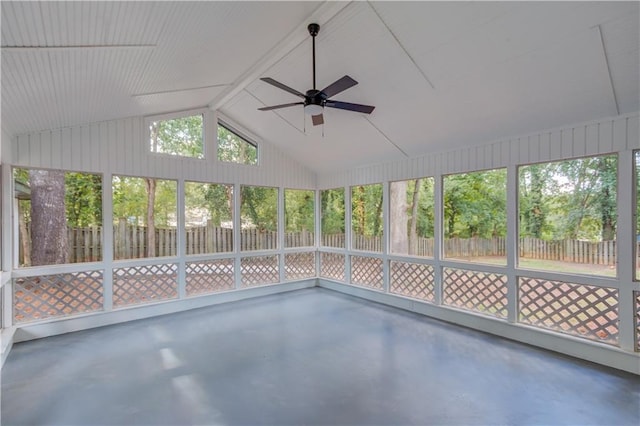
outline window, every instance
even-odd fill
[[[201,113],[193,115],[181,117],[171,118],[165,120],[152,118],[148,121],[149,125],[149,132],[150,150],[154,153],[165,154],[202,159],[204,158],[204,142],[203,138],[204,120],[204,115]]]
[[[273,250],[278,248],[277,240],[278,222],[278,189],[269,187],[245,186],[241,186],[241,251],[266,250]]]
[[[444,177],[444,225],[444,254],[446,258],[479,263],[506,265],[506,169],[491,170],[451,175]]]
[[[636,151],[634,156],[635,172],[635,192],[636,190],[635,199],[636,207],[635,222],[636,226],[635,239],[635,278],[637,281],[640,280],[640,151]]]
[[[185,182],[185,213],[186,255],[197,254],[229,252],[233,251],[233,186],[229,185],[192,182]]]
[[[256,165],[258,161],[257,145],[251,142],[237,133],[228,126],[219,122],[217,131],[218,141],[217,157],[219,161],[250,165]]]
[[[355,186],[351,188],[352,200],[352,249],[359,250],[374,252],[382,252],[383,218],[382,210],[383,204],[382,184],[373,184],[371,185],[365,185]]]
[[[390,227],[390,252],[396,254],[426,257],[433,257],[434,243],[434,181],[432,177],[394,182],[390,183],[390,199],[389,203]]]
[[[522,166],[519,169],[519,266],[523,268],[573,273],[612,276],[616,276],[616,247],[615,243],[617,212],[616,202],[617,182],[617,157],[612,155]]]
[[[14,169],[15,193],[18,209],[18,234],[19,248],[17,257],[19,266],[34,266],[98,261],[102,260],[102,176],[95,174],[67,172],[57,170],[21,169]]]
[[[176,181],[149,178],[114,176],[112,184],[113,195],[114,259],[124,259],[169,256],[175,256],[177,247],[177,185]]]
[[[337,189],[321,190],[321,218],[322,246],[344,248],[345,246],[345,192],[342,187]]]
[[[285,247],[302,247],[314,245],[315,222],[315,192],[312,190],[305,190],[285,189]]]

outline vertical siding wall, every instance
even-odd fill
[[[316,185],[315,175],[267,143],[259,141],[260,166],[251,166],[222,163],[215,160],[197,160],[149,153],[146,141],[145,120],[141,117],[132,118],[22,135],[14,139],[12,146],[12,156],[4,161],[16,166],[58,169],[172,179],[180,179],[221,183],[236,183],[269,186],[283,186],[307,189],[314,189]],[[215,158],[215,144],[206,142],[207,158]]]
[[[343,172],[318,176],[318,189],[327,189],[345,186],[374,183],[489,169],[529,163],[545,162],[585,156],[628,151],[640,148],[638,113],[626,115],[541,132],[473,147],[444,152],[393,162],[351,169]]]

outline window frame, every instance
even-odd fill
[[[261,154],[260,143],[258,142],[259,138],[233,121],[232,119],[222,114],[218,113],[216,118],[215,135],[215,160],[220,163],[225,164],[230,164],[244,166],[259,166],[261,163]],[[238,162],[221,160],[218,155],[219,149],[218,129],[219,125],[234,134],[242,140],[252,146],[256,149],[256,158],[255,163],[242,163]]]
[[[144,136],[143,140],[146,146],[146,152],[151,155],[179,159],[187,159],[201,161],[207,160],[209,151],[208,146],[208,123],[210,120],[209,108],[201,108],[184,110],[148,116],[144,116]],[[168,121],[188,117],[197,116],[202,115],[202,158],[198,157],[175,154],[153,151],[150,142],[150,126],[152,122],[161,121]]]

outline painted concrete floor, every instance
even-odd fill
[[[181,425],[200,424],[223,425],[509,425],[524,424],[547,425],[640,425],[640,378],[635,376],[394,309],[318,288],[313,288],[38,340],[15,345],[2,372],[2,425]]]

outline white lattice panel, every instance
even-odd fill
[[[320,276],[338,281],[344,282],[346,277],[345,272],[345,255],[336,253],[320,252],[320,261],[321,265]]]
[[[158,265],[138,266],[134,267],[118,268],[113,270],[113,307],[120,307],[135,304],[147,303],[169,299],[173,299],[178,297],[177,286],[177,264],[160,264]]]
[[[608,343],[617,343],[619,318],[618,311],[618,289],[600,287],[540,279],[520,277],[519,282],[520,321],[528,324]]]
[[[199,262],[186,262],[186,292],[187,296],[212,293],[234,289],[234,259],[219,259]]]
[[[88,271],[63,274],[13,279],[13,311],[15,323],[20,323],[87,312],[99,311],[103,309],[103,271]]]
[[[392,261],[390,272],[390,292],[401,295],[423,300],[434,301],[435,297],[434,288],[434,271],[432,266],[423,264],[404,262]]]
[[[636,347],[636,351],[640,351],[640,292],[634,292],[635,308],[636,332],[635,337]]]
[[[241,259],[242,287],[250,287],[264,284],[277,283],[279,280],[279,271],[278,258],[277,254],[272,256],[268,256],[246,257]]]
[[[285,280],[292,280],[308,278],[316,276],[315,259],[315,252],[303,252],[301,253],[289,253],[285,255]]]
[[[444,304],[478,312],[502,318],[507,318],[507,276],[500,274],[491,273],[449,268],[444,268],[444,278],[443,282],[444,300]]]
[[[383,263],[382,259],[362,256],[351,256],[351,283],[357,285],[378,289],[383,289]]]

